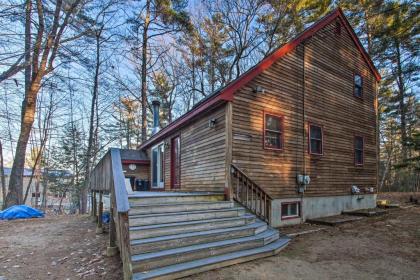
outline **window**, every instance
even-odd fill
[[[310,154],[321,155],[323,154],[323,136],[322,127],[317,125],[311,124],[309,124],[309,142],[310,140],[309,147],[309,152]]]
[[[57,198],[66,198],[66,193],[54,193],[54,197]]]
[[[341,35],[341,25],[340,21],[336,21],[335,26],[335,34],[337,35]]]
[[[278,116],[270,114],[265,114],[264,117],[264,148],[270,149],[274,149],[279,150],[283,149],[283,118],[280,116]]]
[[[152,171],[152,187],[155,188],[163,188],[164,186],[164,144],[160,144],[152,148],[152,153],[151,151],[152,157],[152,165],[151,163]]]
[[[362,98],[363,96],[363,80],[362,76],[358,74],[354,74],[354,95],[359,98]]]
[[[39,198],[40,196],[40,192],[32,192],[32,197],[33,197],[36,198],[34,197]]]
[[[287,203],[282,203],[281,208],[281,218],[284,219],[288,219],[300,217],[300,203],[298,202],[285,202]]]
[[[354,152],[355,160],[355,164],[356,166],[360,166],[364,164],[364,138],[360,136],[355,136],[354,141],[354,147],[355,151]]]

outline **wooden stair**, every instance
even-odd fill
[[[130,208],[129,213],[129,231],[131,251],[131,265],[133,273],[133,279],[175,279],[201,272],[273,255],[277,253],[289,243],[289,237],[281,236],[277,230],[273,229],[243,208],[229,201],[224,201],[223,194],[201,193],[151,193],[129,195]]]

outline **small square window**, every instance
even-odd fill
[[[34,192],[32,193],[32,197],[36,198],[34,197],[39,198],[40,196],[40,192]]]
[[[309,150],[310,154],[321,155],[323,154],[323,136],[322,127],[317,125],[311,124],[309,124]]]
[[[360,136],[355,136],[354,141],[354,149],[355,165],[358,166],[362,166],[364,163],[364,138]]]
[[[283,219],[287,219],[300,217],[300,203],[298,202],[285,202],[287,203],[282,203],[281,208],[281,218]]]
[[[282,148],[283,150],[283,118],[279,116],[269,114],[265,114],[264,117],[264,148],[281,150]]]
[[[363,80],[362,76],[358,74],[354,74],[354,95],[359,98],[362,98],[363,96]]]

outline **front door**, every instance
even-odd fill
[[[159,189],[163,189],[164,187],[164,147],[163,143],[152,148],[152,188]]]
[[[180,138],[181,137],[177,136],[171,139],[171,188],[174,189],[180,188]]]

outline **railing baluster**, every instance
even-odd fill
[[[247,186],[246,189],[246,206],[249,207],[248,200],[249,196],[248,198],[248,192],[249,186]]]
[[[236,189],[234,192],[234,199],[244,206],[248,208],[250,211],[263,220],[268,222],[270,221],[271,209],[270,207],[271,197],[238,168],[232,164],[231,167],[233,171],[232,173],[236,178]]]
[[[268,195],[264,194],[264,216],[267,217],[267,196]]]
[[[239,179],[240,181],[239,176],[237,176],[237,180],[236,191],[236,198],[239,199]]]

